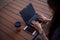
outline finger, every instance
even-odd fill
[[[32,21],[32,24],[35,25],[39,24],[39,22],[37,21]]]
[[[36,29],[41,29],[41,24],[40,23],[36,21],[32,21],[32,22]]]

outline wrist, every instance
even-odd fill
[[[40,30],[39,33],[41,35],[45,32],[42,30]]]

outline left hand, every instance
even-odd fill
[[[38,16],[41,20],[42,19],[43,22],[50,22],[52,20],[46,17],[41,13],[42,14],[38,14]]]

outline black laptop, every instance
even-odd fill
[[[34,9],[32,5],[32,3],[29,3],[24,9],[20,11],[20,13],[23,19],[26,23],[26,24],[31,25],[31,21],[33,20],[38,21],[38,16]]]

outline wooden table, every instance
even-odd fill
[[[34,35],[35,36],[28,34],[30,33],[25,32],[23,29],[26,25],[24,21],[19,13],[19,11],[20,11],[25,7],[31,2],[33,5],[35,10],[39,15],[41,13],[45,16],[49,18],[53,17],[52,16],[51,12],[49,12],[48,6],[46,2],[48,0],[11,0],[11,1],[6,3],[5,6],[3,6],[0,10],[0,31],[3,31],[2,34],[3,32],[8,35],[5,35],[5,36],[9,35],[8,36],[6,39],[3,40],[7,40],[8,37],[11,38],[8,40],[31,40],[36,36]],[[18,33],[16,33],[16,27],[14,25],[15,21],[16,22],[19,21],[22,23],[21,29],[20,27],[21,31]],[[10,0],[8,0],[8,1],[9,1]],[[2,5],[3,5],[3,4],[2,3]],[[45,28],[46,28],[46,27],[45,26]],[[0,33],[0,35],[1,35],[1,34]],[[3,38],[3,37],[2,36],[2,38]]]

